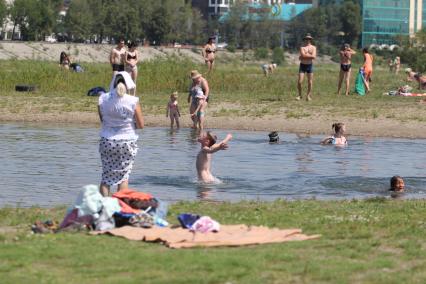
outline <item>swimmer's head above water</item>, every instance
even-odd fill
[[[278,132],[274,131],[272,132],[271,132],[268,134],[269,138],[269,142],[271,143],[275,143],[279,142],[279,137]]]
[[[405,190],[405,184],[403,178],[400,176],[393,176],[390,180],[390,191],[399,192],[404,192]]]

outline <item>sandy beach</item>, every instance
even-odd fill
[[[386,118],[368,119],[358,119],[351,117],[342,117],[331,119],[327,116],[323,116],[320,114],[314,118],[310,117],[306,118],[289,119],[283,116],[265,116],[260,118],[256,117],[245,117],[237,116],[215,117],[207,116],[206,128],[213,129],[247,130],[252,131],[277,131],[301,134],[301,135],[328,134],[332,134],[331,123],[334,121],[341,121],[347,123],[347,135],[377,137],[422,138],[426,138],[426,124],[415,121],[410,121],[404,122]],[[52,123],[95,126],[99,125],[99,119],[96,113],[80,112],[58,113],[22,113],[18,114],[4,112],[0,114],[0,121],[6,122],[33,123]],[[169,119],[162,115],[153,115],[145,112],[145,123],[146,127],[169,127]],[[181,123],[182,127],[191,127],[191,121],[188,115],[183,114],[181,118]]]

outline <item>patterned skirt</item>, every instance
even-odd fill
[[[119,184],[129,179],[129,175],[130,175],[137,152],[138,148],[137,144],[135,140],[112,140],[104,138],[101,138],[99,146],[99,151],[101,156],[102,166],[102,178],[101,183],[105,184],[110,186]]]

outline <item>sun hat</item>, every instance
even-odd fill
[[[310,33],[307,33],[303,39],[306,40],[307,39],[312,40],[313,38]]]
[[[191,73],[191,77],[192,79],[196,79],[202,76],[202,74],[201,74],[196,70],[192,70]]]

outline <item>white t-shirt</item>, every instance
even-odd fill
[[[107,139],[122,140],[137,140],[138,136],[135,131],[136,129],[134,117],[136,107],[139,102],[139,98],[137,97],[126,94],[122,97],[119,97],[114,90],[111,92],[105,93],[100,96],[98,105],[99,105],[102,118],[102,128],[100,134],[100,136]]]

